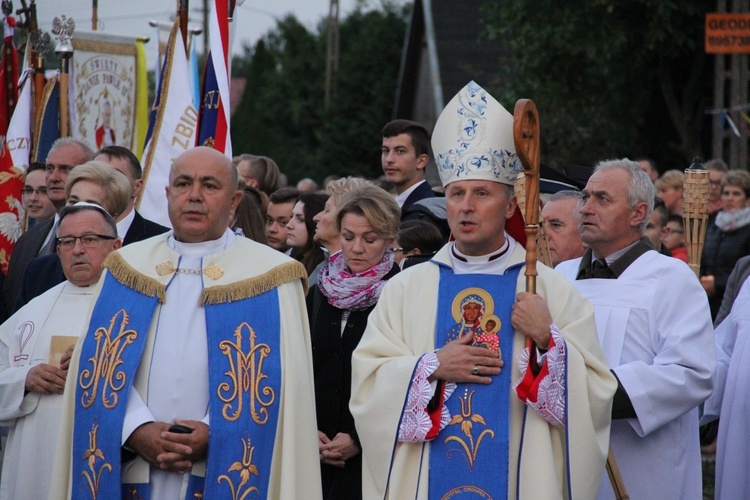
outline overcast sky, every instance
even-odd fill
[[[242,42],[252,44],[275,25],[276,20],[292,13],[310,29],[314,29],[317,22],[329,13],[329,0],[247,0],[238,9],[237,22],[239,23],[233,49],[234,53],[242,53]],[[99,0],[98,4],[100,25],[99,30],[111,34],[136,36],[145,35],[154,38],[155,30],[148,25],[150,20],[168,21],[177,8],[178,0]],[[50,32],[53,17],[63,15],[75,19],[77,30],[91,31],[92,7],[92,0],[38,0],[37,11],[40,28],[45,31]],[[201,26],[203,0],[191,0],[190,5],[190,17],[191,25]],[[357,0],[339,0],[341,19],[354,8]],[[365,0],[365,5],[379,5],[378,0]],[[202,41],[199,41],[198,49],[202,48]],[[13,5],[17,9],[21,5]]]

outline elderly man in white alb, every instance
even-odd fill
[[[57,250],[67,280],[34,299],[16,313],[0,327],[0,424],[11,426],[0,486],[0,499],[47,499],[50,483],[50,474],[63,404],[63,394],[72,347],[86,330],[86,320],[99,278],[102,272],[101,264],[109,253],[121,246],[114,220],[99,206],[83,202],[64,208],[60,213]]]
[[[100,294],[94,307],[86,337],[78,344],[70,366],[65,413],[54,473],[53,498],[124,495],[158,499],[197,498],[319,498],[321,491],[315,416],[310,338],[304,303],[305,269],[285,255],[245,238],[238,238],[226,227],[240,199],[237,174],[229,158],[211,148],[198,147],[181,154],[172,165],[167,190],[168,208],[173,231],[126,247],[107,258]]]
[[[612,396],[616,385],[605,363],[596,336],[592,306],[556,272],[539,265],[538,296],[524,293],[524,249],[504,231],[505,220],[515,211],[516,201],[512,190],[520,165],[513,143],[512,116],[484,90],[472,81],[449,103],[436,124],[432,144],[447,199],[448,222],[455,237],[431,261],[409,269],[394,277],[385,287],[353,358],[352,409],[363,450],[363,493],[365,498],[445,498],[462,493],[484,498],[590,498],[597,492],[606,457]],[[448,340],[452,327],[463,320],[461,306],[474,303],[470,318],[474,325],[453,341]]]
[[[562,263],[556,267],[594,304],[598,333],[608,362],[618,380],[618,388],[613,402],[611,444],[630,497],[636,499],[649,498],[702,499],[701,468],[698,428],[698,406],[711,394],[716,362],[712,324],[707,298],[695,274],[680,261],[666,257],[655,250],[643,233],[653,207],[654,186],[637,163],[624,159],[600,162],[583,191],[583,204],[580,209],[581,239],[590,246],[581,258]],[[602,488],[598,498],[612,498],[612,491]]]

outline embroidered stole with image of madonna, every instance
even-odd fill
[[[438,300],[438,316],[436,324],[436,349],[449,342],[452,334],[462,322],[463,304],[470,302],[481,307],[481,315],[476,321],[480,326],[474,331],[475,345],[494,346],[498,343],[506,365],[499,375],[493,377],[490,385],[460,383],[445,404],[450,414],[450,422],[430,444],[429,469],[429,499],[490,499],[506,498],[508,485],[509,423],[509,400],[511,392],[511,368],[514,330],[511,325],[511,306],[515,300],[517,279],[521,265],[508,269],[504,275],[455,274],[448,266],[441,266]]]

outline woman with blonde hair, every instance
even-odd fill
[[[399,271],[391,247],[399,227],[400,210],[392,195],[373,185],[365,185],[346,192],[340,200],[333,222],[335,231],[339,234],[341,251],[334,254],[321,270],[317,284],[311,288],[307,301],[313,350],[313,361],[317,419],[323,490],[323,497],[327,499],[362,499],[361,470],[361,450],[349,404],[351,389],[351,354],[358,344],[366,327],[368,316],[375,306],[385,283]]]

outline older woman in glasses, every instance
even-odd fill
[[[364,333],[368,316],[374,307],[387,280],[399,272],[391,248],[399,226],[400,210],[393,197],[372,184],[350,190],[343,195],[333,218],[334,230],[339,233],[341,252],[334,254],[320,272],[317,285],[312,287],[307,302],[312,339],[315,391],[323,492],[324,499],[346,498],[351,499],[361,498],[361,450],[349,404],[351,380],[351,355]]]

